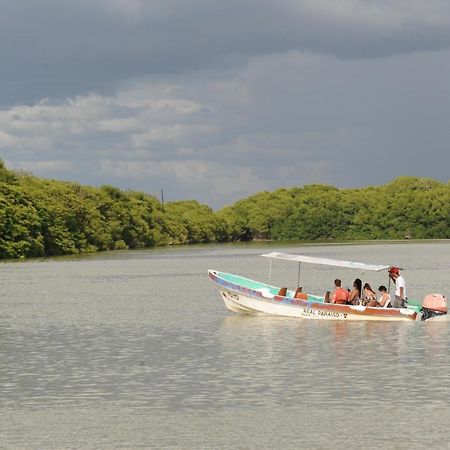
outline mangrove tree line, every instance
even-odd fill
[[[139,192],[124,191],[111,186],[96,188],[75,183],[43,179],[24,173],[8,170],[0,159],[0,258],[11,258],[82,253],[116,249],[139,248],[176,244],[237,241],[257,239],[292,240],[328,240],[427,238],[450,238],[450,185],[426,178],[401,177],[384,186],[355,189],[338,189],[332,186],[316,185],[259,193],[215,212],[210,208],[193,200],[167,203],[164,207],[154,196]]]

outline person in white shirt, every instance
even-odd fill
[[[377,299],[377,306],[379,306],[385,308],[390,307],[391,300],[391,296],[390,295],[387,291],[387,289],[384,285],[380,285],[378,289],[380,293],[380,297],[378,301]]]
[[[406,307],[406,299],[407,301],[406,292],[406,285],[405,280],[400,274],[400,269],[396,267],[391,267],[389,270],[389,276],[395,284],[395,296],[392,302],[392,306],[395,308],[402,308]]]

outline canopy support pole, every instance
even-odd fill
[[[299,262],[298,267],[298,272],[297,283],[297,287],[301,286],[300,285],[300,278],[301,266],[301,262]]]
[[[360,304],[363,304],[364,294],[364,279],[365,271],[362,271],[361,274],[361,285],[360,300]]]
[[[272,268],[273,259],[271,258],[270,257],[269,264],[269,278],[268,283],[271,284]]]

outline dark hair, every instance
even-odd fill
[[[387,292],[387,288],[383,285],[382,285],[380,286],[379,286],[378,290],[382,292]]]
[[[360,297],[361,295],[362,283],[361,279],[357,278],[357,280],[356,278],[353,284],[354,287],[358,289]]]
[[[334,283],[336,287],[340,287],[341,285],[341,281],[340,279],[336,279],[335,278]]]
[[[375,293],[373,289],[371,287],[369,283],[365,283],[364,285],[364,289],[366,289],[373,293]]]

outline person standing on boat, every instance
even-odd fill
[[[346,288],[341,287],[341,280],[337,279],[334,280],[335,289],[332,295],[331,299],[331,303],[340,304],[346,304],[348,299],[349,294]]]
[[[400,269],[397,267],[389,267],[389,278],[394,282],[395,286],[395,296],[392,302],[392,306],[395,308],[402,308],[406,307],[406,299],[407,301],[406,292],[406,285],[405,280],[400,274]]]

